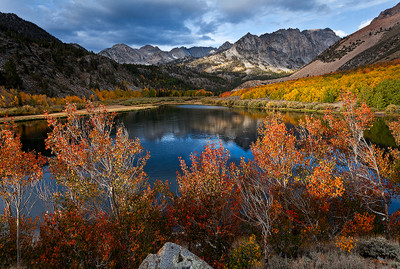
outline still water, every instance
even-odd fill
[[[163,106],[157,109],[120,113],[115,120],[124,124],[128,131],[131,138],[138,137],[141,141],[143,147],[150,152],[151,156],[145,168],[151,183],[157,179],[170,181],[172,191],[177,191],[176,174],[179,169],[179,157],[189,162],[190,154],[195,151],[200,152],[209,140],[216,141],[221,140],[231,156],[230,160],[236,162],[242,157],[251,159],[250,145],[257,139],[257,129],[261,124],[266,114],[265,112],[233,109],[222,107],[208,106],[183,105],[179,106]],[[35,150],[49,156],[45,149],[44,140],[47,136],[48,129],[45,121],[20,122],[18,129],[25,150]],[[394,146],[394,140],[386,124],[390,119],[378,119],[373,127],[366,135],[368,139],[374,143],[387,146]],[[304,113],[282,113],[289,128],[296,125],[300,119],[304,118]],[[398,208],[400,204],[396,200],[391,208]],[[47,172],[46,181],[50,177]]]

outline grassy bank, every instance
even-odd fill
[[[232,107],[254,109],[258,109],[270,111],[284,111],[299,112],[320,113],[324,113],[328,109],[334,112],[338,113],[342,111],[343,107],[341,102],[332,103],[308,102],[291,101],[283,100],[273,100],[268,98],[248,99],[241,99],[237,97],[225,97],[221,98],[217,97],[208,97],[201,99],[204,104],[224,106],[227,107]],[[394,115],[400,115],[400,106],[393,105],[389,105],[384,111],[373,110],[377,116]]]

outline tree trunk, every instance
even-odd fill
[[[111,187],[109,193],[110,191],[110,198],[111,210],[114,217],[119,220],[119,211],[118,206],[116,200],[115,194],[115,190],[114,187]]]
[[[391,228],[389,214],[389,206],[385,199],[384,201],[385,205],[384,204],[385,210],[385,222],[386,230],[385,228],[386,235],[386,239],[390,240],[391,238]]]
[[[17,268],[21,268],[21,254],[20,235],[20,226],[21,204],[22,195],[21,192],[21,188],[20,184],[17,188],[16,207],[16,238],[17,258]]]
[[[269,261],[270,252],[269,250],[268,243],[267,239],[268,233],[264,231],[263,234],[264,254],[264,268],[266,269],[270,268]]]
[[[21,268],[21,254],[20,237],[20,212],[18,208],[17,207],[16,214],[16,237],[17,255],[17,268]]]

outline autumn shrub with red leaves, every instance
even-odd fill
[[[223,264],[226,260],[228,251],[235,237],[239,233],[240,220],[238,219],[240,206],[240,202],[237,190],[235,186],[235,178],[237,175],[237,170],[234,164],[228,165],[229,153],[223,146],[221,142],[217,143],[208,142],[201,154],[191,154],[191,166],[187,166],[186,162],[181,159],[181,173],[178,173],[179,195],[175,200],[171,207],[171,211],[176,225],[179,230],[178,241],[189,246],[189,249],[204,259],[216,268],[222,268]]]
[[[137,268],[149,253],[157,252],[160,247],[170,239],[172,228],[164,214],[165,207],[160,201],[160,192],[149,189],[140,197],[131,202],[130,209],[122,212],[119,219],[115,219],[113,215],[105,212],[93,213],[80,210],[72,205],[64,206],[63,210],[50,214],[45,214],[43,222],[40,226],[40,238],[36,245],[31,265],[36,268]]]

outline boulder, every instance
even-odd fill
[[[167,242],[158,252],[157,254],[149,254],[139,267],[139,269],[213,269],[207,263],[185,248],[173,243]]]

